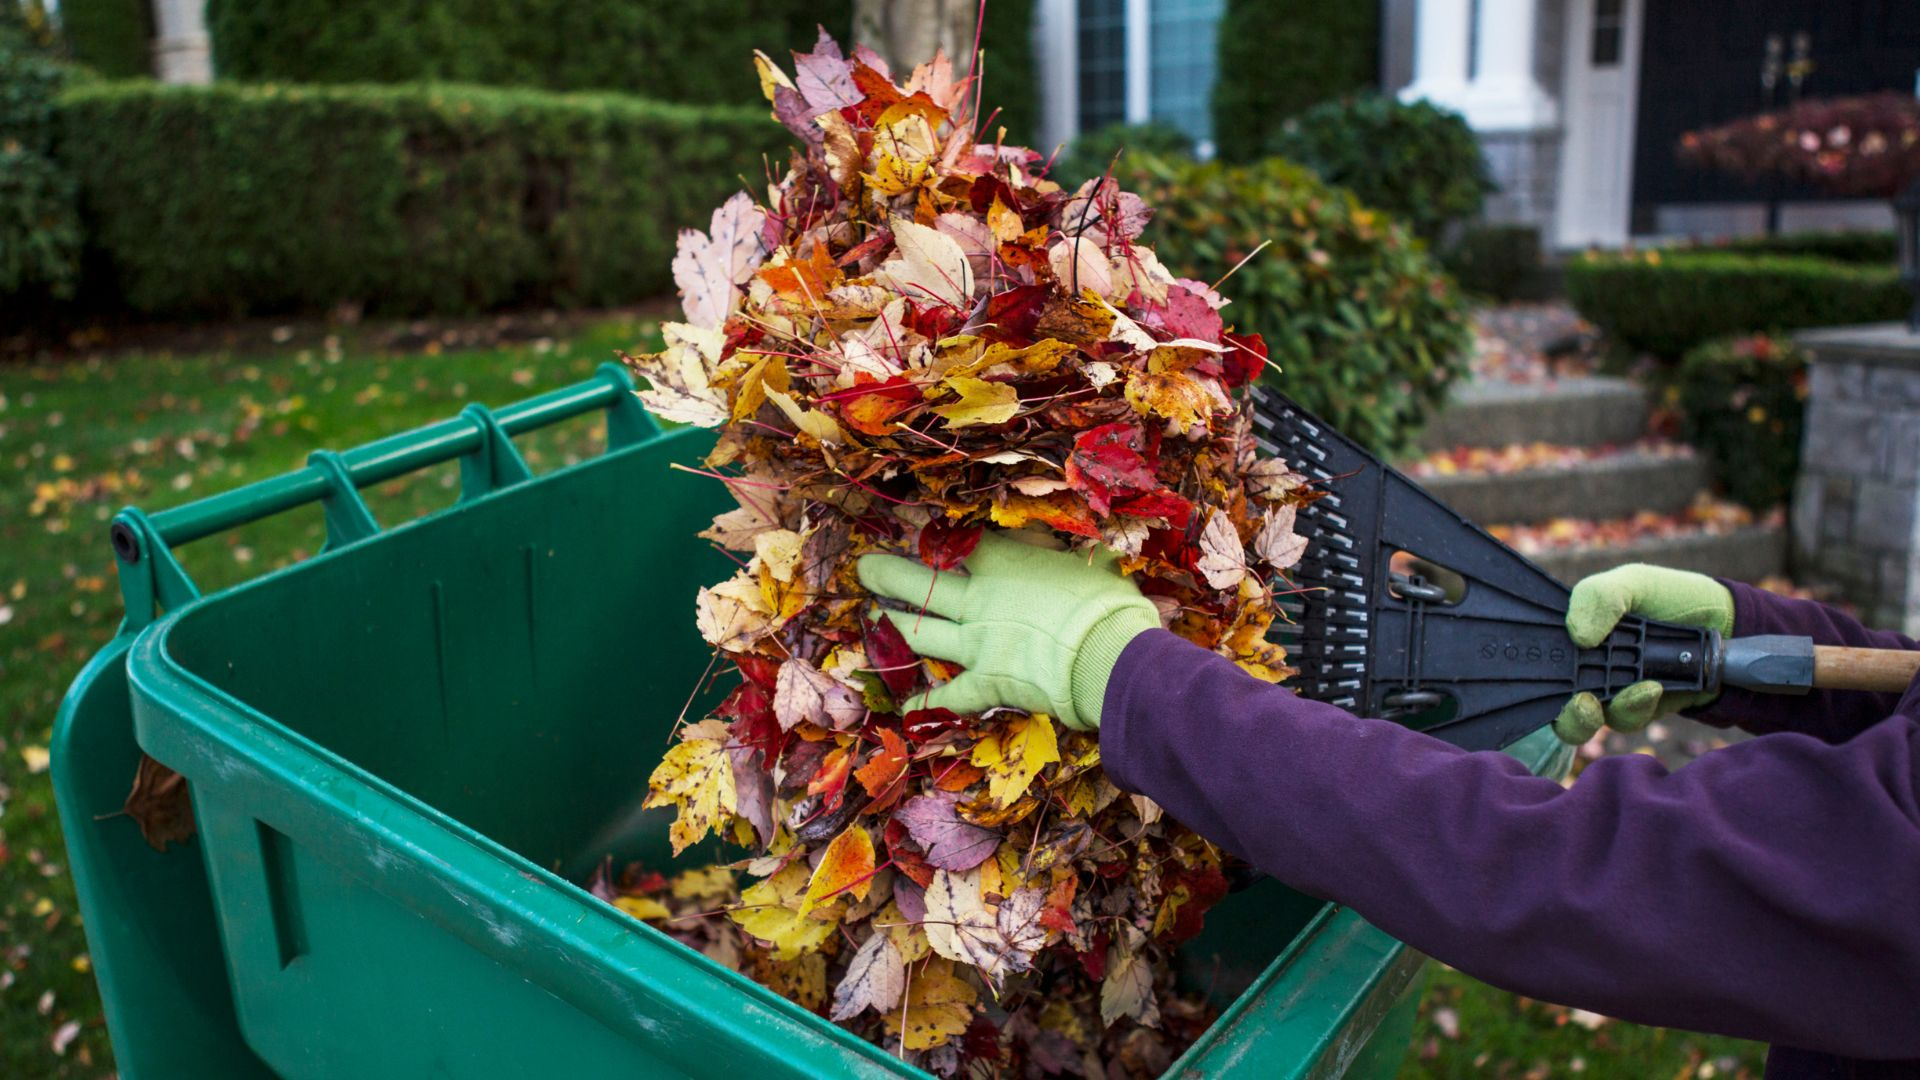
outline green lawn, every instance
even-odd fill
[[[0,366],[0,458],[13,478],[0,491],[0,824],[0,1077],[102,1077],[113,1071],[46,771],[46,749],[57,704],[84,660],[113,634],[120,603],[106,536],[108,518],[122,504],[160,509],[297,467],[314,447],[344,448],[455,413],[469,401],[499,405],[580,378],[613,353],[651,335],[651,327],[628,318],[592,326],[569,341],[538,341],[515,347],[388,354],[350,340],[179,356],[131,355],[28,366]],[[1403,1077],[1594,1075],[1663,1077],[1759,1074],[1759,1049],[1747,1044],[1598,1021],[1492,990],[1455,973],[1437,974]],[[205,590],[226,586],[318,551],[323,536],[318,512],[296,513],[185,547],[180,560]],[[367,493],[377,516],[388,525],[450,503],[458,469],[450,464]],[[521,440],[536,472],[594,453],[601,447],[598,424],[581,422]]]

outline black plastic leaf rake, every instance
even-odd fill
[[[1255,387],[1255,425],[1262,449],[1286,461],[1326,494],[1302,510],[1295,530],[1308,537],[1307,554],[1290,574],[1297,591],[1281,599],[1292,625],[1275,624],[1274,634],[1301,673],[1289,682],[1303,696],[1335,704],[1362,716],[1395,719],[1467,749],[1501,749],[1552,721],[1573,692],[1591,691],[1603,701],[1632,683],[1652,677],[1671,690],[1696,691],[1718,686],[1723,648],[1717,632],[1629,617],[1596,649],[1576,648],[1563,626],[1570,590],[1523,557],[1279,393]]]

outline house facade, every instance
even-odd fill
[[[1479,137],[1499,192],[1488,201],[1489,220],[1535,224],[1550,247],[1617,246],[1638,237],[1746,235],[1764,231],[1771,217],[1779,229],[1886,228],[1892,217],[1883,202],[1823,199],[1818,192],[1756,185],[1686,167],[1674,152],[1682,132],[1808,97],[1920,88],[1920,4],[1913,0],[1383,0],[1381,87],[1408,100],[1424,98],[1462,113]],[[1039,0],[1034,28],[1043,91],[1043,146],[1114,121],[1161,119],[1180,125],[1210,151],[1207,102],[1216,73],[1213,44],[1224,0]]]

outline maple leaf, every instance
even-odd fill
[[[855,693],[804,659],[794,658],[781,664],[773,700],[774,713],[783,731],[790,730],[802,721],[834,729],[846,729],[860,722],[866,714],[865,705]]]
[[[1154,469],[1141,453],[1145,443],[1144,434],[1136,424],[1112,423],[1092,428],[1077,437],[1065,468],[1067,482],[1084,496],[1095,513],[1105,516],[1110,510],[1112,500],[1117,497],[1154,491],[1160,485]]]
[[[730,411],[730,418],[735,421],[750,419],[756,414],[767,399],[767,390],[787,391],[790,385],[790,377],[784,357],[762,354],[738,381],[738,385]],[[749,354],[735,352],[736,358]]]
[[[994,914],[984,906],[981,890],[980,872],[976,869],[962,874],[937,869],[925,893],[926,915],[923,922],[931,948],[941,956],[973,965],[989,977],[996,980],[1005,973],[1004,941]]]
[[[1212,588],[1221,590],[1236,589],[1247,573],[1244,548],[1230,516],[1224,511],[1214,509],[1208,517],[1200,539],[1201,557],[1196,567]]]
[[[753,565],[765,567],[778,582],[791,582],[800,558],[804,539],[800,534],[788,529],[772,529],[758,534],[753,538],[755,555]]]
[[[896,702],[903,702],[919,682],[920,670],[919,658],[907,644],[904,637],[888,617],[862,618],[866,654],[875,673]]]
[[[1125,399],[1140,413],[1160,416],[1172,422],[1182,432],[1203,423],[1215,405],[1215,400],[1199,380],[1183,372],[1156,372],[1135,370],[1128,372],[1124,390]]]
[[[809,883],[808,869],[802,861],[789,863],[771,877],[744,890],[741,895],[741,905],[729,912],[729,918],[751,936],[770,945],[779,959],[789,960],[817,950],[836,933],[837,920],[817,917],[835,911],[831,906],[810,916],[802,916],[798,910]]]
[[[1254,333],[1242,335],[1225,333],[1220,336],[1230,346],[1227,352],[1222,354],[1223,380],[1228,388],[1234,388],[1245,385],[1257,379],[1269,363],[1269,350],[1261,335]]]
[[[169,843],[183,843],[195,834],[195,820],[187,782],[183,776],[142,752],[131,791],[123,802],[123,811],[136,822],[144,840],[157,851],[165,851]]]
[[[1134,948],[1117,940],[1109,949],[1100,997],[1102,1024],[1110,1026],[1122,1017],[1131,1017],[1146,1027],[1157,1027],[1160,1020],[1160,1011],[1153,992],[1153,972],[1145,956]],[[1139,937],[1138,932],[1128,927],[1128,938]]]
[[[1306,551],[1307,539],[1292,532],[1297,511],[1290,505],[1268,511],[1254,542],[1254,549],[1261,559],[1276,570],[1285,570],[1294,566]]]
[[[1002,839],[998,833],[962,820],[957,813],[958,796],[944,791],[909,799],[894,812],[893,818],[906,827],[913,840],[924,849],[926,861],[938,869],[961,872],[973,869],[993,856]]]
[[[874,753],[867,763],[855,771],[854,775],[871,798],[878,798],[904,774],[907,764],[908,748],[903,738],[891,728],[881,728],[878,734],[883,746]]]
[[[844,57],[837,43],[821,28],[814,50],[805,54],[795,53],[795,86],[810,107],[818,113],[861,103],[865,96],[855,85],[852,66]]]
[[[885,1015],[884,1026],[887,1033],[901,1038],[903,1048],[910,1051],[926,1051],[945,1045],[954,1037],[963,1033],[971,1022],[978,996],[972,985],[959,977],[950,961],[937,957],[928,961],[919,972],[911,977],[903,1009],[891,1010]]]
[[[696,597],[696,620],[699,631],[708,643],[731,652],[743,652],[773,630],[772,616],[758,583],[743,573],[718,586],[700,589]]]
[[[884,1013],[898,1006],[906,987],[906,962],[899,949],[886,933],[876,931],[855,953],[844,976],[835,988],[830,1018],[837,1022],[848,1020],[868,1008]]]
[[[776,404],[800,432],[825,445],[833,445],[845,442],[845,436],[838,424],[829,414],[816,410],[809,410],[800,405],[789,395],[772,387],[767,387],[765,391],[767,398]]]
[[[736,809],[736,792],[732,767],[723,742],[717,739],[690,738],[673,745],[649,778],[649,793],[642,806],[651,807],[672,804],[679,806],[679,814],[668,832],[675,855],[723,826]]]
[[[949,428],[1006,423],[1020,411],[1017,389],[1009,383],[993,382],[967,377],[955,377],[946,380],[942,385],[954,391],[960,400],[950,404],[936,407],[932,410],[945,419]]]
[[[899,292],[907,296],[926,298],[964,310],[970,310],[974,281],[973,271],[964,251],[955,240],[933,228],[902,218],[895,218],[890,226],[899,258],[883,265],[882,273],[892,281]]]
[[[1262,458],[1249,467],[1244,474],[1248,492],[1258,498],[1273,501],[1284,499],[1307,484],[1307,478],[1293,471],[1285,461],[1277,458]]]
[[[971,750],[971,763],[986,770],[990,797],[1001,807],[1009,807],[1023,795],[1042,768],[1060,760],[1055,730],[1047,714],[1036,713],[1011,719],[1003,726],[981,738]]]
[[[666,420],[702,427],[714,427],[727,422],[730,414],[724,395],[710,384],[710,373],[724,349],[724,339],[718,331],[684,323],[665,322],[660,327],[666,347],[659,353],[623,357],[630,368],[648,380],[651,386],[637,394],[654,414]]]
[[[854,825],[844,830],[829,843],[811,877],[799,910],[800,915],[808,915],[820,904],[845,894],[855,900],[864,899],[870,889],[875,871],[875,851],[871,836],[864,828]]]
[[[717,330],[738,307],[743,295],[742,288],[768,252],[762,240],[765,212],[754,206],[752,197],[745,191],[736,193],[713,212],[707,233],[685,228],[678,235],[677,252],[671,268],[682,295],[683,309],[689,322],[696,327]]]
[[[717,515],[711,527],[698,535],[702,538],[711,540],[733,551],[755,552],[758,533],[780,527],[784,496],[767,476],[750,473],[743,478],[726,480],[726,486],[739,504],[737,508]]]
[[[777,957],[755,957],[751,974],[759,982],[810,1011],[818,1011],[826,1002],[826,957],[815,953],[784,960]]]
[[[943,518],[930,523],[921,530],[918,541],[919,560],[937,570],[953,570],[959,568],[976,547],[985,529],[979,525],[957,525]]]
[[[1099,244],[1085,237],[1061,237],[1048,250],[1049,264],[1055,278],[1070,294],[1088,291],[1104,297],[1114,294],[1114,284],[1111,263]]]

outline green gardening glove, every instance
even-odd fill
[[[1091,555],[1046,549],[988,530],[964,562],[968,573],[937,572],[915,561],[890,555],[865,555],[857,562],[861,582],[874,593],[913,605],[916,611],[886,613],[916,653],[958,663],[967,670],[913,702],[913,708],[943,708],[973,714],[999,705],[1050,714],[1076,730],[1097,728],[1108,678],[1124,647],[1139,633],[1161,626],[1156,607],[1117,568],[1118,554],[1104,549]]]
[[[1572,590],[1566,625],[1573,642],[1581,648],[1594,648],[1611,633],[1623,615],[1631,614],[1655,620],[1718,630],[1724,636],[1732,636],[1735,604],[1727,587],[1704,575],[1642,564],[1631,564],[1582,579]],[[1575,694],[1557,717],[1553,729],[1563,741],[1577,745],[1587,742],[1603,725],[1621,732],[1639,731],[1656,718],[1710,702],[1715,695],[1704,693],[1664,693],[1659,683],[1649,680],[1629,685],[1614,696],[1604,707],[1592,693]]]

